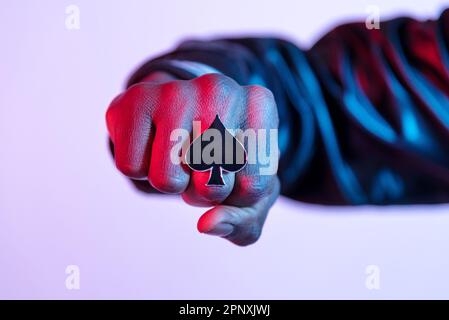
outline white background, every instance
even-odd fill
[[[169,49],[186,37],[245,34],[280,34],[306,47],[332,26],[347,20],[364,20],[366,5],[379,5],[382,20],[406,13],[417,17],[436,18],[447,1],[264,1],[258,0],[192,1],[4,1],[0,17],[0,298],[183,298],[187,299],[294,298],[449,298],[449,206],[441,206],[337,208],[308,205],[281,198],[271,210],[261,240],[253,246],[241,249],[221,239],[198,234],[195,223],[204,210],[190,207],[176,197],[140,195],[115,169],[108,151],[104,114],[109,101],[120,91],[126,78],[134,68],[148,57]],[[79,6],[81,13],[81,30],[70,31],[65,28],[65,7],[71,4]],[[73,263],[81,269],[81,290],[67,290],[65,268]],[[365,269],[369,264],[380,267],[380,290],[367,290]]]

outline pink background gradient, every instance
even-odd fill
[[[223,240],[198,234],[195,223],[204,210],[187,206],[177,197],[139,194],[115,169],[108,151],[104,113],[109,102],[122,88],[127,75],[148,57],[169,49],[186,37],[245,34],[281,34],[306,47],[332,26],[348,19],[364,20],[366,5],[378,5],[383,19],[402,14],[435,18],[448,1],[424,0],[416,1],[270,1],[266,0],[186,1],[3,1],[0,13],[0,259],[0,298],[51,298],[74,299],[86,298],[215,299],[268,298],[449,298],[449,206],[334,208],[308,205],[281,198],[270,212],[261,241],[247,248],[237,247]],[[71,4],[78,5],[81,11],[81,30],[68,31],[65,26],[65,7]],[[65,268],[73,263],[81,269],[81,290],[67,290]],[[376,264],[380,269],[380,290],[368,290],[365,286],[365,267]]]

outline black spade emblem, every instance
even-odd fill
[[[192,142],[187,151],[185,157],[186,163],[193,171],[211,171],[207,186],[221,186],[225,185],[222,175],[223,170],[230,172],[236,172],[244,168],[247,162],[247,154],[244,147],[224,126],[217,114],[211,126]]]

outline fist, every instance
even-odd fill
[[[209,74],[190,80],[176,80],[166,77],[162,82],[151,78],[132,86],[112,101],[106,113],[107,128],[114,147],[116,167],[126,176],[133,179],[147,179],[154,188],[163,193],[180,194],[187,204],[196,206],[213,207],[204,213],[198,221],[198,230],[203,233],[224,237],[238,245],[247,245],[255,242],[260,236],[268,211],[279,194],[279,182],[276,173],[279,154],[277,144],[278,115],[276,106],[272,93],[264,87],[252,85],[248,86],[241,86],[232,79],[220,74]],[[195,124],[199,124],[201,133],[207,129],[218,115],[225,128],[238,133],[236,137],[244,146],[247,156],[247,163],[239,172],[221,171],[224,185],[207,185],[212,172],[191,170],[185,163],[185,152],[194,138]],[[191,133],[186,135],[176,135],[180,132]],[[174,162],[173,154],[180,157]]]

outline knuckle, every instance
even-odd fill
[[[167,119],[167,111],[173,112],[176,117],[181,115],[189,105],[195,95],[188,83],[182,83],[179,81],[173,81],[161,85],[160,92],[160,97],[158,103],[158,109],[155,114],[155,118],[160,117],[163,119]]]
[[[130,111],[135,112],[151,112],[154,108],[155,103],[154,103],[157,98],[159,92],[158,91],[157,86],[151,84],[145,83],[138,83],[128,88],[124,95],[122,97],[121,101]]]
[[[146,93],[143,84],[138,83],[133,85],[126,90],[124,97],[126,97],[128,101],[129,100],[137,101],[145,96]]]
[[[250,85],[246,87],[251,99],[255,102],[263,103],[270,102],[274,102],[274,96],[272,92],[267,88],[259,85]]]
[[[196,188],[196,191],[199,196],[204,200],[209,201],[211,204],[220,203],[225,200],[230,193],[231,192],[230,188],[222,187],[214,188],[216,187],[209,187],[201,186]]]
[[[272,92],[268,89],[262,86],[256,85],[251,85],[246,87],[247,97],[248,114],[248,118],[253,118],[260,125],[264,127],[268,126],[273,128],[277,128],[279,124],[279,120],[278,113],[274,96]]]
[[[130,178],[137,179],[139,179],[145,177],[145,171],[141,166],[130,163],[132,162],[120,160],[120,157],[116,157],[116,166],[119,171],[126,176]]]
[[[196,79],[199,86],[202,90],[212,96],[228,96],[232,94],[236,85],[233,80],[223,75],[219,74],[206,74]]]
[[[168,82],[161,85],[161,93],[162,97],[166,99],[173,100],[179,99],[179,97],[184,95],[184,89],[183,91],[184,86],[179,83],[181,82],[175,81],[170,81],[172,82]]]
[[[204,173],[203,172],[199,172],[194,175],[193,180],[193,186],[195,195],[201,200],[213,204],[217,204],[222,202],[228,197],[232,190],[231,183],[224,176],[224,180],[228,182],[225,186],[208,186],[206,185],[208,178],[208,172]]]
[[[149,181],[152,186],[157,190],[163,193],[176,194],[182,193],[186,187],[185,182],[177,177],[168,175],[165,176],[154,174],[150,172]]]
[[[126,176],[130,178],[137,179],[145,179],[148,174],[148,158],[145,149],[142,153],[136,146],[136,141],[131,141],[128,135],[124,134],[118,134],[114,143],[115,159],[115,164],[118,170]]]
[[[269,194],[270,190],[269,186],[270,186],[268,179],[260,177],[250,177],[252,178],[247,177],[242,184],[242,196],[247,199],[247,201],[253,202],[259,200]]]

